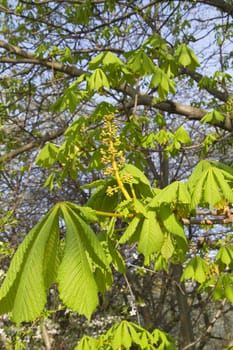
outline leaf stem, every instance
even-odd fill
[[[123,194],[124,196],[127,200],[131,200],[132,199],[128,192],[124,186],[124,185],[120,177],[119,171],[115,157],[115,153],[113,151],[112,156],[112,168],[114,172],[115,178],[119,188]],[[110,150],[114,150],[114,145],[112,139],[110,142]]]
[[[102,216],[113,217],[117,217],[121,218],[125,216],[123,214],[110,212],[100,211],[97,210],[95,211],[96,215]],[[135,215],[134,213],[130,213],[126,216],[129,218],[134,217]]]

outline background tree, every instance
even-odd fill
[[[1,207],[2,267],[5,272],[9,263],[5,256],[9,248],[16,248],[25,235],[50,208],[54,208],[34,232],[48,234],[45,227],[55,227],[59,213],[63,212],[63,219],[60,223],[60,241],[72,231],[72,225],[78,225],[90,233],[86,221],[94,222],[92,227],[115,268],[114,276],[115,282],[105,296],[100,299],[96,319],[110,315],[135,321],[149,331],[158,328],[174,336],[180,349],[224,348],[233,339],[229,325],[232,311],[232,201],[232,22],[233,6],[231,1],[101,1],[26,1],[12,2],[2,1],[0,6],[1,36],[0,40],[1,84]],[[110,288],[112,276],[99,244],[92,242],[99,254],[91,256],[95,270],[95,282],[102,293]],[[14,305],[6,306],[3,287],[1,312],[12,310],[16,322],[27,321],[39,316],[31,303],[31,314],[17,312],[17,299]],[[63,302],[75,310],[90,317],[91,307],[75,305],[63,291]],[[58,308],[59,301],[51,295],[49,309]],[[57,279],[56,268],[47,279],[46,285]],[[72,329],[72,317],[69,313],[69,319],[65,319],[66,329]],[[82,329],[80,325],[75,341],[81,337]],[[59,337],[54,347],[63,348]],[[95,210],[72,206],[71,202]],[[44,334],[45,347],[49,348],[49,341]],[[20,288],[13,284],[12,289],[17,294]],[[212,162],[220,159],[229,166]],[[61,286],[65,275],[60,269]],[[187,188],[181,184],[188,180]],[[70,348],[75,344],[69,339]],[[82,186],[100,180],[89,186]]]

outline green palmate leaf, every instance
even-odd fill
[[[191,202],[191,197],[186,183],[176,181],[167,186],[162,190],[150,201],[149,206],[151,208],[156,208],[160,206],[161,204],[166,203],[179,203],[183,205],[189,206]]]
[[[94,70],[102,65],[103,61],[103,60],[105,53],[101,53],[95,57],[90,61],[89,66],[88,66],[90,70]]]
[[[105,101],[103,101],[98,104],[92,114],[90,115],[91,119],[91,120],[102,121],[104,115],[113,114],[117,113],[117,108],[110,103]]]
[[[113,277],[112,273],[109,269],[105,269],[97,267],[96,267],[94,272],[94,276],[96,284],[97,284],[98,290],[100,293],[105,294],[109,289],[112,285],[113,281]]]
[[[89,184],[82,185],[81,188],[84,189],[90,189],[97,188],[106,184],[106,180],[102,179],[100,179],[95,181],[94,181]]]
[[[224,121],[225,117],[224,115],[217,111],[214,111],[207,113],[201,120],[202,123],[216,123],[218,121],[222,121],[220,122]]]
[[[90,77],[89,80],[89,87],[90,91],[96,90],[97,91],[105,87],[109,88],[110,87],[109,82],[105,74],[102,69],[98,68],[97,68]]]
[[[74,112],[80,100],[80,94],[71,89],[68,89],[64,96],[66,105],[69,109],[71,113],[75,113]]]
[[[50,288],[52,284],[56,281],[57,272],[60,262],[60,237],[58,225],[58,221],[56,221],[53,228],[54,229],[53,234],[51,230],[51,233],[47,241],[45,253],[44,258],[44,276],[45,286],[46,290]]]
[[[74,62],[71,50],[70,50],[67,46],[64,50],[61,60],[61,62],[65,62],[63,63],[67,62],[71,64],[75,63]]]
[[[207,153],[209,149],[215,142],[219,137],[220,136],[216,133],[213,134],[211,131],[211,134],[206,135],[205,139],[203,140],[202,145],[206,153]]]
[[[36,159],[36,164],[42,167],[48,168],[52,166],[57,160],[57,156],[59,151],[59,147],[52,143],[47,143],[42,149],[38,155]]]
[[[233,303],[233,277],[231,276],[232,277],[228,276],[225,276],[224,286],[225,288],[225,296],[229,302]]]
[[[136,198],[134,198],[132,202],[133,207],[136,212],[136,213],[140,214],[139,213],[146,217],[147,215],[147,211],[145,205],[140,201]]]
[[[164,332],[157,329],[155,329],[152,334],[152,335],[154,339],[154,343],[156,344],[160,344],[161,345],[157,348],[159,349],[173,350],[177,350],[177,348],[175,345],[175,338],[174,340],[171,336]]]
[[[197,165],[189,178],[187,185],[188,185],[188,189],[192,191],[192,190],[196,185],[205,170],[211,167],[211,163],[207,160],[203,160],[199,162],[198,165]]]
[[[131,175],[140,182],[144,184],[149,187],[150,187],[150,183],[148,179],[144,174],[143,172],[133,165],[131,164],[125,164],[124,169],[123,167],[122,173],[126,172],[127,173]]]
[[[178,63],[184,66],[187,66],[191,68],[192,69],[194,69],[200,65],[200,64],[197,57],[191,49],[184,44],[181,44],[177,49],[175,53],[176,56],[178,56]]]
[[[136,344],[140,346],[141,349],[146,348],[149,344],[149,343],[153,344],[153,338],[149,332],[135,324],[124,320],[124,321],[111,327],[104,337],[107,343],[111,344],[111,349],[116,350],[123,348],[127,349],[131,348],[132,344]]]
[[[75,350],[95,350],[99,348],[99,341],[96,339],[89,336],[84,335],[77,346],[76,345]]]
[[[175,350],[174,339],[168,335],[166,333],[156,329],[151,333],[145,329],[133,323],[124,320],[119,324],[112,326],[106,334],[102,336],[102,341],[110,345],[111,350],[130,349],[134,343],[141,349],[166,349]]]
[[[111,65],[120,66],[124,66],[124,63],[114,54],[110,51],[109,51],[105,53],[104,52],[103,61],[103,65],[106,66]]]
[[[181,277],[182,282],[183,281],[189,279],[193,279],[200,283],[202,283],[206,281],[209,277],[210,276],[210,272],[209,267],[206,261],[202,258],[198,256],[194,256],[189,262],[185,268]]]
[[[101,183],[97,184],[98,186],[95,191],[91,196],[87,203],[87,206],[99,211],[113,212],[116,208],[117,207],[119,198],[118,193],[114,193],[112,196],[107,195],[107,188],[108,186],[112,186],[116,184],[115,180],[111,179],[109,180],[105,180],[103,185],[101,185]]]
[[[161,254],[163,253],[158,253],[160,254],[157,254],[154,266],[154,271],[164,271],[168,272],[169,263],[168,262],[167,258],[166,258]]]
[[[128,322],[126,321],[122,321],[116,329],[114,333],[113,334],[112,341],[111,345],[113,350],[117,350],[122,348],[128,349],[130,348],[132,344],[132,340],[131,336],[129,332],[128,326]]]
[[[128,63],[128,67],[134,72],[140,75],[141,76],[146,75],[150,75],[154,73],[155,69],[155,67],[153,63],[146,53],[142,50],[138,50],[138,51],[133,52],[130,59]]]
[[[217,168],[222,170],[225,178],[228,180],[229,180],[229,182],[233,183],[233,167],[221,162],[215,161],[211,161],[210,163]]]
[[[156,213],[153,211],[148,211],[147,217],[145,218],[144,218],[140,231],[140,233],[138,245],[138,251],[140,252],[147,258],[152,254],[156,252],[159,252],[162,246],[164,239],[164,235],[162,231],[159,223],[156,217]]]
[[[87,251],[90,247],[90,243],[85,239],[86,233],[85,231],[86,227],[83,227],[79,218],[65,205],[61,207],[66,227],[66,233],[64,253],[58,272],[58,286],[61,298],[66,305],[75,311],[86,316],[89,320],[98,303],[98,290],[96,282],[94,278],[90,262]],[[92,243],[95,242],[93,238]],[[100,250],[99,246],[97,250]]]
[[[163,129],[159,130],[155,135],[155,140],[161,145],[165,145],[173,138],[173,134],[171,132],[167,131],[166,131]]]
[[[48,188],[51,192],[54,187],[54,183],[56,180],[56,175],[53,173],[51,173],[46,180],[43,186],[44,188],[48,187]]]
[[[186,239],[183,226],[181,222],[179,221],[178,220],[175,215],[171,210],[169,205],[161,205],[158,213],[161,220],[167,231],[172,233],[182,238],[186,241]]]
[[[91,69],[92,70],[102,66],[114,65],[115,66],[124,66],[124,63],[114,54],[110,51],[109,51],[100,54],[93,58],[89,64],[89,69]]]
[[[6,277],[0,290],[0,307],[1,313],[12,311],[13,320],[18,323],[32,320],[39,316],[43,309],[46,301],[46,290],[54,281],[56,274],[56,270],[58,263],[58,212],[59,206],[55,206],[28,234],[17,250],[11,264]]]
[[[79,235],[84,245],[84,246],[93,262],[98,265],[105,269],[109,269],[109,265],[106,256],[102,247],[95,233],[87,223],[83,220],[82,215],[82,208],[80,213],[80,208],[79,206],[69,202],[66,202],[62,204],[66,207],[65,208],[69,210],[70,216],[71,217]]]
[[[173,254],[175,248],[173,244],[172,239],[170,234],[165,234],[164,237],[164,241],[161,249],[161,253],[164,258],[168,260],[169,259],[170,259]]]
[[[191,140],[189,135],[187,131],[181,126],[182,127],[179,127],[176,131],[175,136],[174,134],[174,139],[175,139],[180,142],[184,144],[189,144],[187,145],[191,144]]]
[[[220,247],[220,248],[217,254],[216,259],[220,261],[227,266],[232,267],[233,267],[233,245],[229,245],[231,246],[224,246]]]
[[[66,202],[66,205],[73,210],[74,210],[75,213],[77,213],[77,215],[81,215],[85,222],[97,222],[98,220],[98,218],[96,214],[96,211],[91,208],[87,206],[82,207],[74,203],[70,202]]]
[[[214,289],[213,294],[214,299],[222,299],[227,298],[232,304],[233,302],[233,278],[231,275],[225,274],[221,274],[223,275],[220,275],[216,285]]]
[[[219,202],[220,202],[224,199],[228,200],[231,204],[233,201],[233,192],[227,181],[229,177],[233,178],[230,174],[225,174],[223,170],[216,168],[212,166],[207,167],[201,174],[196,181],[195,187],[193,188],[192,195],[192,202],[193,206],[202,205],[209,205],[213,207],[217,206]],[[192,176],[192,182],[194,179]],[[191,182],[191,186],[194,184]]]
[[[132,176],[136,181],[133,183],[133,186],[138,196],[136,197],[151,197],[153,196],[153,192],[149,181],[147,177],[143,174],[143,172],[133,165],[131,164],[125,164],[125,165],[121,171],[120,172],[121,177],[125,175],[123,174],[128,174]]]
[[[168,93],[170,92],[173,94],[175,94],[175,82],[161,69],[157,67],[156,67],[150,83],[150,87],[153,88],[154,88],[158,87],[158,91],[159,97],[163,99],[167,97]]]
[[[122,236],[121,237],[118,243],[121,244],[123,244],[127,242],[132,242],[137,240],[139,236],[143,219],[139,216],[135,216],[129,224],[126,230]]]
[[[153,51],[150,52],[155,52],[158,51],[153,49],[158,49],[160,48],[165,52],[167,53],[169,50],[168,46],[166,42],[158,33],[155,33],[152,35],[147,39],[146,39],[142,45],[143,48],[146,49],[151,48]]]
[[[228,181],[229,181],[231,185],[233,181],[233,176],[230,176],[230,174],[227,174],[223,171],[216,168],[215,170],[214,168],[213,175],[214,179],[217,184],[219,189],[220,189],[222,196],[220,197],[223,197],[229,201],[231,203],[233,203],[233,190],[231,186],[229,185]]]

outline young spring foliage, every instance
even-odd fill
[[[12,318],[17,324],[39,318],[46,304],[46,294],[53,284],[57,285],[60,297],[65,306],[90,319],[99,304],[99,293],[106,293],[113,283],[114,269],[124,275],[127,270],[127,263],[121,254],[121,247],[130,247],[132,242],[144,259],[143,264],[155,271],[162,270],[169,273],[169,267],[178,264],[185,266],[181,280],[196,280],[200,291],[204,290],[211,293],[215,299],[227,299],[233,301],[233,285],[232,268],[233,262],[232,243],[230,239],[216,244],[217,253],[209,264],[207,248],[203,256],[196,256],[190,249],[190,242],[185,225],[196,217],[197,208],[211,210],[215,208],[226,218],[226,207],[233,203],[233,169],[217,162],[201,161],[185,181],[175,181],[161,189],[152,186],[150,179],[142,170],[148,166],[148,149],[173,158],[179,155],[183,146],[191,146],[190,129],[182,126],[184,122],[168,125],[165,117],[160,113],[155,116],[153,128],[151,124],[155,109],[176,115],[182,115],[191,121],[194,116],[203,123],[216,126],[223,125],[227,115],[232,121],[232,101],[221,108],[196,116],[197,109],[193,108],[191,102],[187,109],[171,100],[176,93],[177,84],[185,73],[185,88],[194,83],[216,96],[227,87],[224,81],[231,82],[230,77],[223,72],[216,72],[212,78],[199,75],[195,70],[200,64],[194,52],[184,43],[193,36],[189,34],[181,44],[178,38],[172,45],[157,32],[147,36],[143,42],[133,44],[128,41],[134,30],[131,12],[142,18],[141,24],[150,23],[150,7],[148,14],[134,2],[130,2],[124,17],[129,19],[129,26],[121,30],[125,44],[116,46],[112,53],[110,47],[102,47],[102,43],[117,42],[121,27],[105,25],[106,17],[111,17],[117,8],[117,1],[103,0],[103,23],[96,22],[95,13],[99,6],[90,0],[70,6],[64,11],[62,2],[57,8],[61,8],[65,15],[61,23],[68,23],[67,32],[63,32],[62,49],[55,45],[49,48],[49,40],[38,46],[32,55],[27,55],[26,48],[32,45],[24,41],[25,52],[8,45],[10,56],[5,55],[6,45],[1,47],[4,53],[1,59],[4,63],[14,62],[14,52],[20,65],[33,62],[39,67],[52,69],[52,101],[58,90],[56,84],[61,80],[63,93],[49,108],[49,112],[63,114],[67,120],[74,114],[77,118],[64,133],[63,145],[48,142],[39,153],[35,164],[51,171],[44,185],[51,191],[56,186],[61,187],[66,178],[79,179],[79,173],[103,173],[101,178],[81,188],[89,197],[83,208],[71,202],[60,202],[53,207],[28,234],[18,248],[0,290],[0,314],[11,312]],[[128,349],[135,345],[143,349],[175,349],[173,340],[163,332],[158,330],[150,332],[138,325],[124,321],[113,327],[99,339],[84,337],[75,349]],[[11,97],[6,106],[0,106],[3,112],[20,111],[23,104],[18,104],[17,87],[22,95],[20,79],[9,79],[9,87],[3,78],[4,91]],[[5,29],[8,37],[10,32],[19,33],[24,38],[24,31],[31,37],[39,28],[22,25],[24,17],[29,21],[37,7],[36,2],[28,17],[24,14],[30,4],[25,2],[16,7],[14,15],[21,16],[22,26],[20,30]],[[69,30],[78,24],[88,32],[84,36],[85,48],[72,50]],[[219,139],[218,132],[206,136],[203,147],[206,151]],[[76,115],[86,102],[98,106],[86,116]],[[21,144],[17,138],[17,142],[8,142],[6,147],[9,151],[17,149]],[[21,40],[14,35],[9,42],[17,46]],[[30,80],[28,99],[33,101],[32,85]],[[141,106],[149,110],[148,118],[141,114]],[[41,86],[48,86],[50,77],[42,71],[46,79]],[[119,131],[115,122],[116,114],[122,122]],[[12,13],[6,7],[8,2],[4,2],[3,13]],[[43,8],[39,6],[39,18],[43,18]],[[86,47],[90,35],[90,55]],[[94,23],[98,31],[88,29]],[[49,2],[42,7],[51,10]],[[32,131],[33,143],[38,137]],[[51,135],[47,135],[41,144],[48,140]],[[199,105],[210,106],[202,100]],[[1,141],[6,142],[5,136],[0,135]],[[175,20],[175,10],[170,18]],[[38,85],[38,75],[33,83]],[[115,103],[110,104],[118,93]],[[175,2],[170,2],[172,11]],[[57,35],[61,43],[61,32]],[[60,32],[62,25],[55,28]],[[27,131],[26,140],[31,135]],[[155,4],[155,12],[159,9]],[[76,68],[83,66],[85,70]],[[44,35],[49,36],[50,30]]]
[[[122,322],[113,326],[104,334],[98,339],[90,337],[84,336],[74,350],[100,349],[107,348],[111,350],[126,349],[130,349],[134,345],[135,345],[142,349],[152,349],[150,350],[161,349],[174,350],[178,348],[176,348],[174,339],[167,334],[156,329],[154,331],[150,332],[143,328],[131,322],[126,321],[122,321]]]
[[[64,304],[71,309],[90,318],[98,305],[98,292],[105,293],[113,282],[111,264],[121,273],[125,273],[125,264],[119,249],[121,245],[137,243],[138,252],[144,255],[144,264],[155,263],[155,270],[162,269],[167,270],[170,263],[182,263],[188,247],[188,242],[184,228],[184,221],[194,214],[196,207],[210,208],[208,206],[216,206],[221,209],[221,203],[233,202],[233,172],[231,168],[217,162],[201,161],[186,182],[175,181],[161,190],[152,188],[149,181],[142,171],[133,165],[125,163],[117,128],[112,115],[107,115],[102,133],[103,146],[100,151],[106,177],[83,187],[94,190],[86,206],[81,207],[73,203],[63,202],[56,204],[27,235],[15,254],[4,282],[0,290],[0,313],[12,312],[12,319],[18,323],[35,319],[40,316],[46,303],[46,293],[53,283],[57,283],[60,296]],[[212,286],[214,297],[218,299],[224,297],[232,301],[232,276],[225,273],[225,267],[232,267],[232,244],[225,247],[221,247],[216,257],[216,261],[210,267],[204,258],[196,256],[191,258],[184,270],[182,280],[191,279],[196,280],[203,289]],[[39,155],[37,162],[46,167],[50,167],[52,162],[47,159],[59,159],[59,148],[46,146]],[[100,223],[105,218],[109,223],[109,229],[105,235],[98,236],[91,227],[91,223]],[[127,224],[122,235],[115,235],[116,218]],[[64,241],[60,232],[62,225],[65,229]]]

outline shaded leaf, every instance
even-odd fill
[[[142,218],[139,216],[135,216],[129,224],[123,235],[121,237],[118,243],[121,244],[123,244],[127,242],[131,242],[135,240],[138,236],[140,232],[142,222]]]
[[[138,183],[134,184],[134,187],[137,193],[144,197],[152,197],[153,195],[152,189],[150,183],[148,179],[143,173],[143,172],[133,165],[131,164],[125,164],[125,165],[121,171],[120,172],[121,178],[124,174],[128,174],[130,175],[135,179],[136,179]]]

